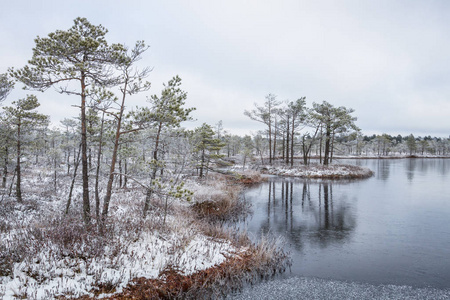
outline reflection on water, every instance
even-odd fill
[[[261,227],[262,231],[266,233],[271,230],[285,235],[296,249],[301,249],[304,237],[325,248],[328,244],[338,242],[348,238],[355,225],[355,220],[345,205],[341,205],[347,202],[340,199],[334,200],[333,195],[333,185],[328,182],[313,184],[313,193],[311,190],[311,182],[307,181],[297,182],[291,180],[279,182],[272,181],[267,184],[268,196],[266,213],[267,217]],[[345,195],[340,195],[339,198],[345,198]]]
[[[416,159],[409,159],[407,163],[407,177],[409,181],[412,181],[414,178],[414,174],[416,167]]]
[[[253,215],[240,225],[257,237],[261,232],[285,237],[287,250],[292,253],[293,260],[292,275],[308,276],[375,283],[416,285],[421,286],[450,287],[450,227],[447,222],[450,211],[450,193],[449,182],[450,160],[438,159],[400,159],[395,160],[366,160],[342,161],[338,163],[351,163],[369,167],[377,174],[370,179],[353,181],[331,181],[273,178],[268,182],[247,189],[244,196],[252,205]]]
[[[377,168],[378,172],[376,172],[377,179],[378,178],[382,180],[386,180],[388,179],[390,174],[389,161],[384,159],[379,159],[381,160],[377,160]]]

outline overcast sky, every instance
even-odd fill
[[[325,100],[336,106],[343,106],[355,109],[357,124],[364,134],[378,133],[427,135],[449,137],[450,130],[450,1],[398,1],[392,0],[360,1],[248,1],[238,0],[216,1],[88,0],[66,1],[34,0],[1,0],[0,17],[0,73],[5,73],[8,67],[22,68],[31,57],[35,36],[45,37],[50,32],[69,29],[76,17],[85,17],[94,25],[100,24],[108,29],[107,42],[133,45],[138,40],[144,40],[150,47],[139,64],[154,68],[147,80],[152,82],[151,90],[130,100],[129,106],[145,105],[146,96],[160,93],[163,84],[177,74],[183,79],[183,90],[188,92],[187,106],[197,108],[193,115],[198,121],[188,127],[206,122],[213,125],[222,119],[224,128],[231,133],[246,134],[265,128],[244,116],[244,110],[252,109],[255,102],[261,104],[268,93],[276,94],[279,100],[293,100],[305,96],[308,105]],[[41,112],[49,114],[56,125],[62,118],[77,116],[78,110],[70,106],[80,103],[75,96],[60,95],[53,92],[36,93],[41,103]],[[18,85],[4,105],[31,92],[23,92]]]

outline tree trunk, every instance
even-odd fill
[[[15,167],[13,175],[9,189],[9,191],[8,196],[10,197],[12,193],[12,189],[13,187],[16,174],[17,169]]]
[[[148,212],[150,208],[150,203],[152,192],[153,191],[149,188],[147,188],[146,191],[146,196],[144,204],[144,208],[143,215],[144,219],[146,217]]]
[[[291,162],[291,167],[293,167],[294,159],[294,143],[295,127],[295,118],[292,119],[291,134],[291,157],[290,164]]]
[[[272,138],[271,125],[271,121],[269,121],[268,137],[269,143],[269,164],[272,165],[272,158],[273,160],[272,153]]]
[[[333,130],[332,137],[330,151],[330,164],[332,163],[333,159],[334,147],[335,133]]]
[[[290,142],[290,136],[289,138],[290,132],[290,128],[289,115],[287,118],[287,122],[286,139],[286,165],[288,165],[290,160],[290,154],[289,156],[290,146],[289,148]]]
[[[276,152],[277,136],[277,120],[275,117],[274,131],[273,148],[273,154],[272,159],[275,160],[276,160]]]
[[[90,146],[88,149],[88,167],[90,171],[92,168],[92,150]]]
[[[202,178],[203,176],[203,169],[205,162],[205,154],[204,152],[206,151],[202,150],[201,160],[200,171],[199,177]]]
[[[323,136],[322,125],[320,125],[320,135],[319,152],[319,164],[322,164],[322,152]]]
[[[305,166],[308,165],[308,147],[306,145],[306,140],[305,136],[302,136],[302,142],[303,162]]]
[[[104,117],[104,113],[103,111],[101,122],[100,131],[100,135],[98,151],[97,158],[96,174],[95,181],[95,198],[96,208],[95,206],[96,212],[96,216],[98,220],[100,213],[100,207],[99,186],[99,178],[101,159],[102,149],[103,137]]]
[[[121,132],[121,125],[123,114],[125,107],[124,105],[125,101],[128,81],[127,79],[124,84],[122,99],[122,103],[121,103],[119,115],[117,119],[117,125],[112,156],[110,169],[108,181],[107,186],[106,194],[104,198],[103,209],[102,213],[101,226],[102,230],[106,220],[107,214],[108,216],[109,205],[112,193],[112,188],[114,177],[115,166],[117,158],[119,143]]]
[[[69,193],[68,200],[66,206],[65,212],[66,216],[68,214],[71,203],[72,195],[77,173],[78,168],[80,160],[81,147],[81,143],[78,151],[77,156],[77,157],[74,163],[74,172],[70,188]],[[75,150],[74,153],[76,152]]]
[[[2,188],[6,188],[7,179],[8,169],[8,158],[9,154],[8,151],[8,147],[6,144],[5,149],[4,166],[3,171]]]
[[[124,161],[124,171],[125,175],[124,177],[123,188],[126,188],[127,186],[128,177],[127,174],[127,158],[125,158]]]
[[[329,163],[330,145],[331,137],[331,130],[328,125],[326,129],[325,145],[324,154],[324,159],[323,163],[324,165],[328,165]]]
[[[87,139],[86,116],[86,96],[85,89],[86,91],[85,79],[85,75],[82,71],[81,80],[81,136],[82,168],[82,173],[83,195],[83,218],[86,225],[90,224],[91,219],[90,210],[89,187],[89,183],[88,168],[87,145]]]
[[[22,202],[21,185],[21,167],[20,163],[21,153],[21,132],[20,117],[18,122],[17,139],[17,153],[16,172],[17,177],[16,186],[16,198],[18,202]]]
[[[158,149],[159,145],[160,135],[162,128],[162,122],[160,122],[158,126],[158,129],[155,141],[155,147],[153,152],[153,156],[154,164],[150,178],[150,188],[147,189],[146,199],[145,201],[143,214],[145,218],[147,214],[147,210],[149,209],[150,200],[152,196],[153,192],[153,188],[151,186],[152,182],[156,179],[157,168],[158,156]]]
[[[67,176],[71,175],[70,174],[70,167],[71,169],[70,160],[70,147],[67,152],[66,162],[67,164]]]
[[[55,194],[57,190],[57,161],[56,152],[55,152],[54,161],[54,190]],[[52,142],[52,146],[55,151],[55,149],[55,141],[53,137]]]

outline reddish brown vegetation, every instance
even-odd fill
[[[231,287],[237,288],[241,286],[244,279],[251,280],[248,274],[251,274],[254,279],[258,275],[273,275],[280,271],[285,270],[280,268],[279,262],[265,261],[256,247],[243,253],[230,257],[224,262],[217,266],[188,275],[181,275],[175,267],[169,267],[162,271],[158,279],[136,278],[120,293],[106,299],[175,299],[179,298],[188,299],[207,299],[216,298],[231,290]],[[279,255],[283,260],[285,260],[285,255]],[[280,265],[284,267],[285,263]]]

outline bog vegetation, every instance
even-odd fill
[[[4,101],[14,87],[22,86],[31,93],[2,107],[0,123],[0,165],[2,172],[0,223],[0,296],[43,298],[64,295],[69,297],[114,292],[139,293],[146,298],[150,292],[170,298],[183,294],[198,297],[200,288],[208,287],[210,293],[217,293],[214,283],[226,287],[225,277],[235,282],[239,265],[250,274],[266,274],[282,270],[286,265],[286,255],[267,239],[257,246],[242,235],[236,236],[219,225],[248,211],[249,204],[239,200],[239,184],[262,180],[256,170],[265,165],[283,164],[287,168],[301,164],[307,167],[313,158],[323,165],[330,165],[337,155],[387,156],[392,155],[448,155],[450,144],[448,139],[407,136],[363,136],[356,124],[352,109],[334,106],[326,101],[307,107],[305,96],[293,101],[278,102],[276,95],[270,94],[252,110],[244,112],[248,117],[264,125],[264,130],[253,135],[239,136],[228,133],[220,120],[214,125],[205,123],[192,130],[183,129],[182,124],[191,120],[194,107],[189,107],[180,76],[169,77],[161,92],[149,95],[150,85],[147,79],[152,69],[138,67],[138,63],[149,47],[141,40],[133,46],[107,43],[107,28],[94,25],[84,18],[77,18],[69,30],[57,30],[46,37],[36,37],[32,57],[23,68],[12,68],[0,76],[0,101]],[[62,96],[75,95],[71,104],[79,107],[79,114],[52,125],[49,117],[38,112],[40,93],[54,87]],[[137,291],[127,282],[154,278],[148,284],[159,288]],[[127,109],[129,97],[147,98],[146,106]],[[197,254],[202,260],[203,269],[222,263],[216,270],[198,274]],[[239,165],[242,173],[221,175],[230,165]],[[180,280],[174,288],[169,279],[182,275],[195,274]],[[208,254],[198,254],[201,249],[207,249]]]

